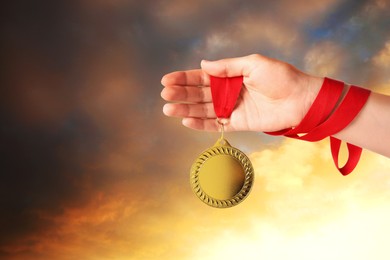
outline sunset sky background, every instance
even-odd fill
[[[0,161],[0,259],[46,260],[145,259],[301,259],[390,259],[390,160],[366,150],[355,172],[346,177],[340,175],[332,163],[328,140],[312,143],[255,133],[240,132],[227,134],[230,143],[249,155],[256,171],[254,188],[246,200],[235,208],[217,209],[209,207],[196,198],[189,185],[189,168],[200,152],[214,144],[219,134],[193,131],[183,127],[178,119],[168,118],[162,114],[161,77],[168,72],[198,67],[202,58],[210,60],[258,53],[286,61],[309,73],[338,79],[390,95],[390,0],[321,0],[313,1],[297,0],[249,1],[227,0],[164,0],[148,1],[124,0],[32,1],[14,0],[1,5]]]

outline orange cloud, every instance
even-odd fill
[[[36,256],[59,259],[80,258],[98,259],[103,258],[128,259],[157,259],[166,258],[195,259],[233,259],[239,256],[273,259],[284,259],[289,256],[295,256],[301,259],[311,259],[321,253],[324,259],[336,256],[335,252],[354,259],[362,259],[369,254],[380,256],[386,253],[386,247],[382,244],[372,243],[366,234],[380,239],[387,235],[387,220],[390,215],[387,205],[390,194],[388,187],[390,182],[390,164],[388,159],[367,152],[355,172],[347,177],[341,176],[333,166],[327,142],[311,143],[286,139],[278,146],[269,146],[250,155],[256,174],[254,189],[246,200],[238,206],[228,209],[216,209],[209,207],[197,199],[190,189],[187,172],[186,178],[170,179],[157,184],[153,183],[148,184],[149,177],[140,182],[117,182],[91,194],[91,200],[81,207],[76,206],[64,208],[63,213],[57,216],[49,215],[43,212],[36,212],[41,218],[54,223],[56,227],[26,238],[17,245],[9,246],[2,249],[31,260]],[[330,247],[336,250],[326,250]]]
[[[385,68],[385,69],[390,67],[390,41],[389,41],[387,42],[386,42],[383,48],[377,55],[373,57],[373,61],[375,65]]]

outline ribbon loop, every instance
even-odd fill
[[[233,111],[241,90],[243,82],[243,76],[223,78],[218,77],[210,76],[210,84],[211,90],[214,109],[216,114],[218,118],[223,119],[231,118],[230,117]]]

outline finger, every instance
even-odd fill
[[[172,86],[170,87],[166,87],[162,90],[161,95],[162,98],[167,101],[186,102],[200,103],[211,102],[212,100],[210,87],[190,87],[176,86]]]
[[[209,84],[209,76],[201,70],[199,69],[198,69],[196,70],[178,71],[167,74],[162,78],[161,83],[162,85],[167,86],[179,85],[186,86],[208,86]]]
[[[190,118],[183,118],[182,123],[185,126],[192,129],[197,130],[205,131],[214,132],[220,131],[220,126],[215,118],[213,119]],[[224,126],[224,131],[228,132],[233,131],[235,131],[235,129],[232,125],[228,124]]]
[[[202,69],[207,73],[214,76],[221,77],[249,76],[250,73],[256,63],[266,59],[262,56],[257,54],[255,55],[251,55],[242,57],[225,59],[214,61],[210,61],[202,60],[201,65]]]
[[[191,118],[183,118],[182,123],[185,126],[192,129],[197,130],[204,131],[215,132],[219,131],[219,127],[216,121],[216,119],[209,119]]]
[[[164,105],[163,109],[163,113],[168,116],[179,117],[186,117],[207,118],[216,118],[216,117],[212,103],[194,104],[185,104],[169,103]]]

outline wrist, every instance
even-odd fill
[[[325,79],[323,77],[319,77],[311,76],[307,75],[307,76],[302,84],[303,84],[305,90],[301,109],[298,122],[293,126],[295,126],[299,125],[306,115],[316,99],[323,84]]]
[[[296,127],[276,132],[269,133],[275,135],[283,135],[294,138],[313,142],[321,140],[330,136],[332,156],[335,164],[339,170],[343,175],[347,175],[354,169],[358,162],[362,151],[360,147],[347,143],[349,154],[348,160],[343,167],[339,167],[338,158],[341,142],[339,139],[332,137],[350,124],[363,108],[370,95],[369,90],[354,86],[348,87],[342,82],[333,79],[325,78],[319,92],[313,102],[307,113],[300,124]]]

